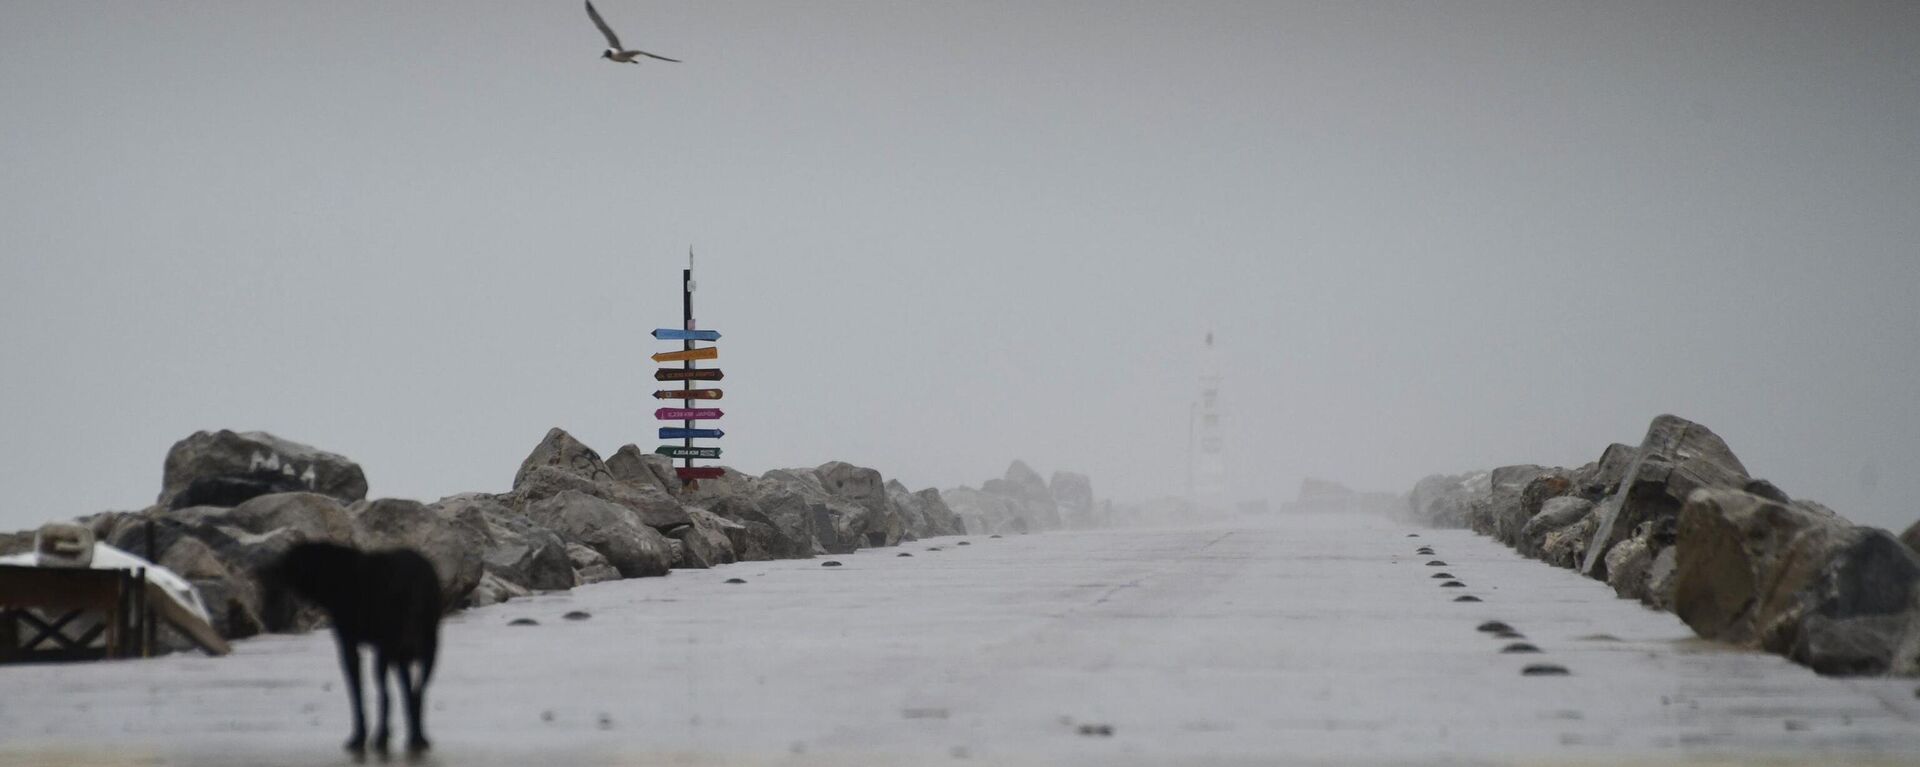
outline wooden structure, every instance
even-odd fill
[[[97,569],[0,565],[0,663],[146,657],[153,654],[158,621],[168,624],[209,654],[222,655],[231,649],[206,621],[174,600],[156,584],[149,582],[144,569]],[[80,621],[87,614],[95,617],[93,621]]]

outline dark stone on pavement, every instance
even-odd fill
[[[590,613],[576,610],[565,613],[562,618],[569,620],[586,620],[592,617]]]
[[[1441,587],[1446,588],[1455,588],[1464,587],[1465,584],[1456,580],[1451,580],[1444,583],[1440,584]]]
[[[508,625],[513,626],[529,626],[538,625],[538,623],[535,619],[529,618],[518,618],[509,622]]]
[[[828,560],[821,563],[821,567],[838,567],[843,566],[841,562],[833,560]]]
[[[1491,633],[1512,630],[1512,626],[1500,621],[1488,621],[1481,624],[1477,627],[1478,631]]]
[[[1477,597],[1470,595],[1463,595],[1454,599],[1455,602],[1481,602],[1482,600]]]
[[[1539,653],[1540,649],[1531,644],[1522,642],[1517,642],[1504,646],[1500,652],[1508,654],[1519,653]]]
[[[1570,673],[1565,667],[1554,664],[1533,664],[1525,667],[1522,672],[1522,676],[1564,676]]]

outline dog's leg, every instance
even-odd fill
[[[337,636],[341,663],[350,698],[353,728],[350,737],[344,745],[347,750],[357,755],[364,755],[366,736],[362,698],[360,658],[357,646],[343,636]]]
[[[389,741],[389,696],[387,679],[390,666],[385,652],[377,648],[374,651],[374,669],[372,677],[377,689],[378,701],[378,712],[373,737],[373,746],[376,752],[384,755],[388,753]],[[400,669],[394,668],[397,677]],[[404,682],[401,686],[404,695]]]
[[[396,665],[396,675],[401,679],[408,722],[409,731],[408,752],[417,754],[430,750],[430,744],[424,733],[423,715],[423,706],[426,675],[424,667],[418,672],[413,671],[413,662],[403,662]]]

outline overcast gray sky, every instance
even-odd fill
[[[1179,493],[1200,338],[1211,325],[1221,339],[1229,464],[1241,495],[1286,498],[1307,474],[1401,492],[1422,475],[1524,461],[1579,465],[1669,411],[1710,424],[1756,473],[1862,521],[1904,526],[1920,515],[1920,4],[1734,2],[1074,3],[686,2],[603,0],[599,8],[629,44],[686,62],[611,65],[580,3],[98,3],[0,2],[0,463],[7,477],[0,527],[153,502],[168,445],[197,429],[263,429],[358,459],[376,494],[430,499],[460,491],[501,491],[548,426],[561,425],[599,449],[655,444],[649,330],[678,320],[678,271],[689,243],[699,248],[702,324],[721,330],[727,463],[752,471],[844,458],[918,486],[978,483],[1013,459],[1091,473],[1099,494],[1125,498]]]

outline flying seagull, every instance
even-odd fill
[[[637,57],[644,56],[668,62],[681,63],[677,60],[638,50],[630,50],[623,47],[617,35],[608,25],[594,7],[590,0],[586,1],[586,10],[593,22],[606,39],[610,47],[601,56],[616,62],[638,64]]]

